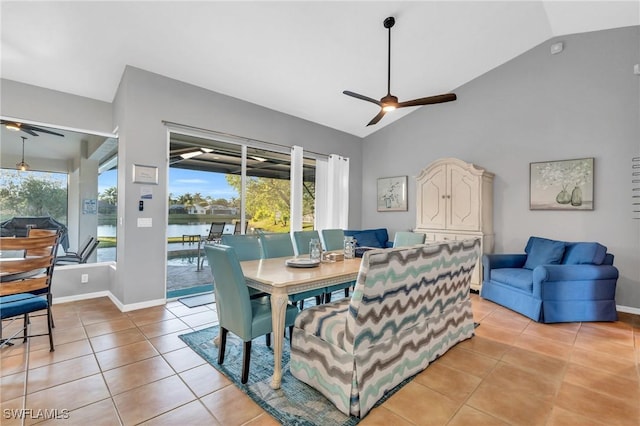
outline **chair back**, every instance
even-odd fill
[[[393,247],[406,247],[415,245],[420,244],[424,244],[426,236],[426,234],[422,233],[418,233],[403,231],[397,231],[395,235]]]
[[[8,258],[1,261],[2,280],[0,284],[0,296],[24,293],[41,293],[49,289],[53,272],[55,255],[60,236],[57,232],[51,235],[34,237],[0,237],[0,250],[15,251],[22,251],[28,254],[24,257]]]
[[[360,349],[364,351],[381,342],[388,341],[395,336],[405,335],[404,332],[417,324],[424,323],[437,312],[445,312],[467,300],[470,305],[469,294],[471,277],[476,263],[480,255],[480,239],[447,241],[434,244],[409,247],[367,251],[364,255],[346,317],[345,350],[350,353],[355,353]],[[466,315],[456,320],[455,324],[462,324],[462,320],[469,321],[473,328],[472,321],[462,310],[454,315]]]
[[[221,244],[232,247],[234,249],[239,261],[254,260],[260,259],[262,256],[262,250],[259,238],[258,236],[249,234],[245,235],[225,235],[227,234],[221,236]]]
[[[312,239],[319,239],[319,233],[315,229],[311,231],[293,231],[293,238],[296,246],[296,250],[298,255],[309,254],[309,244]]]
[[[325,229],[321,231],[321,232],[325,250],[330,251],[336,250],[340,250],[344,248],[344,230],[340,229]]]
[[[216,306],[220,325],[246,341],[251,339],[252,325],[252,308],[248,289],[237,255],[232,247],[224,245],[212,245],[206,244],[204,248],[213,277]]]
[[[86,263],[88,259],[93,253],[97,248],[100,242],[98,239],[94,239],[87,249],[83,251],[80,257],[79,263]]]
[[[85,252],[90,249],[95,238],[92,236],[88,236],[85,240],[78,248],[77,252],[74,253],[78,255],[78,256],[82,257]]]
[[[51,229],[43,229],[28,227],[27,230],[27,237],[45,237],[55,235],[61,235],[61,230]],[[31,249],[25,252],[25,256],[42,255],[46,255],[49,251],[49,247],[47,247],[37,250]],[[57,254],[57,246],[55,251]]]
[[[212,222],[210,227],[208,236],[207,236],[206,240],[209,241],[219,240],[221,237],[223,233],[225,225],[225,222]]]
[[[264,233],[260,234],[260,238],[262,249],[262,258],[268,258],[294,256],[294,251],[291,236],[287,233]]]
[[[235,223],[234,234],[237,235],[241,234],[242,231],[241,226],[241,221],[238,221]],[[248,220],[246,220],[245,223],[245,233],[247,233],[248,224]]]

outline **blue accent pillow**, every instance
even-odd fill
[[[552,240],[541,238],[532,237],[527,245],[528,253],[524,268],[533,270],[536,267],[540,265],[551,264],[560,264],[563,258],[566,244],[565,242]]]
[[[356,247],[370,247],[383,248],[378,239],[375,232],[357,232],[353,235],[356,240]]]
[[[595,242],[579,242],[577,243],[571,243],[567,244],[562,264],[588,264],[601,265],[606,257],[607,247]]]

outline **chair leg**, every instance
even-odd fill
[[[51,352],[55,351],[54,347],[52,330],[53,326],[53,319],[51,311],[51,307],[50,303],[47,307],[47,315],[48,331],[50,346],[50,352]]]
[[[269,333],[265,334],[265,343],[267,347],[270,347],[271,345],[271,335],[272,334]]]
[[[52,306],[52,294],[50,293],[47,294],[48,303],[49,307]],[[55,324],[53,318],[52,312],[50,312],[50,317],[51,327],[54,328],[55,328]]]
[[[321,305],[323,302],[323,295],[317,295],[319,296],[315,296],[316,300],[316,305]]]
[[[344,291],[345,297],[349,297],[349,287],[348,287],[344,289]]]
[[[24,315],[23,334],[23,343],[27,342],[27,331],[28,325],[30,322],[29,318],[28,313],[25,313]]]
[[[324,294],[324,303],[329,303],[331,301],[332,293],[328,292]]]
[[[249,342],[244,342],[243,359],[243,368],[242,372],[241,383],[246,384],[248,380],[249,369],[251,350],[251,341],[247,341]]]
[[[300,300],[300,310],[303,310],[304,308],[304,300]]]
[[[220,333],[219,338],[220,336],[219,349],[218,360],[218,364],[223,364],[224,360],[224,356],[226,345],[226,341],[228,330],[224,328],[220,327]]]
[[[289,327],[289,340],[291,346],[292,340],[292,335],[294,326],[292,325],[290,326]]]

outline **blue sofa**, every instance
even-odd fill
[[[386,228],[379,228],[375,229],[355,230],[344,230],[344,236],[353,236],[356,240],[356,247],[388,248],[393,246],[393,242],[389,240],[388,232]]]
[[[607,248],[599,243],[591,242],[569,242],[552,240],[538,237],[531,237],[526,245],[524,254],[489,254],[483,256],[483,268],[484,274],[480,297],[499,304],[524,315],[535,321],[545,323],[595,321],[617,321],[615,294],[618,271],[613,265],[614,256],[607,252]]]

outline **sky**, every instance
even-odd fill
[[[202,197],[221,198],[229,199],[234,198],[239,198],[235,190],[227,184],[224,174],[174,168],[170,168],[168,176],[169,182],[169,192],[174,199],[186,193],[200,193]],[[99,178],[98,192],[102,193],[108,188],[117,186],[117,175],[115,169],[101,174]]]

